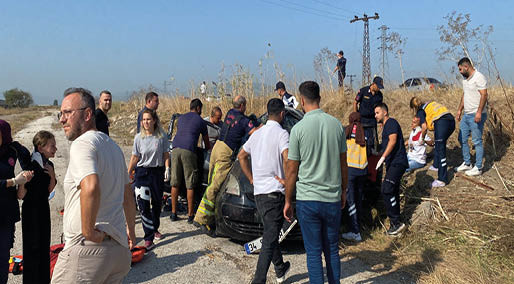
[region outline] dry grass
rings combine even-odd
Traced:
[[[17,132],[21,130],[26,124],[34,120],[51,114],[53,111],[57,110],[57,107],[51,106],[34,106],[26,108],[10,108],[6,109],[0,107],[0,117],[5,120],[11,125],[12,133],[13,135]]]
[[[384,229],[382,226],[364,231],[365,241],[357,245],[345,247],[342,253],[358,257],[368,263],[376,271],[384,274],[401,273],[408,273],[415,282],[426,283],[513,283],[514,274],[514,168],[511,162],[514,158],[514,152],[511,143],[512,138],[505,134],[505,128],[514,129],[514,120],[506,103],[501,88],[491,88],[489,92],[489,100],[504,123],[503,133],[493,124],[489,124],[486,129],[485,141],[486,171],[484,175],[474,179],[495,188],[494,192],[486,190],[452,174],[450,184],[442,189],[430,190],[430,183],[436,178],[436,174],[423,169],[404,177],[402,207],[405,221],[413,223],[409,231],[403,237],[392,240],[384,235]],[[434,100],[446,106],[455,114],[462,92],[460,87],[448,90],[409,93],[403,90],[384,91],[384,100],[390,108],[391,116],[397,119],[403,127],[404,136],[408,136],[409,127],[413,115],[408,105],[411,97],[416,94],[428,101]],[[118,142],[128,145],[132,144],[138,112],[143,106],[144,90],[127,102],[115,103],[110,114],[113,135]],[[322,92],[322,109],[341,120],[343,124],[347,124],[347,117],[351,111],[355,92],[345,95],[326,87],[327,91]],[[172,114],[187,112],[190,98],[178,97],[160,97],[159,115],[165,128]],[[264,96],[255,96],[243,85],[236,94],[244,94],[248,100],[248,113],[261,114],[265,112],[266,100],[275,96],[274,92]],[[460,148],[457,139],[458,128],[448,142],[448,158],[451,169],[461,163]],[[432,214],[428,217],[414,220],[417,216],[415,211],[424,200],[440,200],[440,208],[434,201],[429,201]],[[220,106],[225,113],[231,106],[231,98],[227,97],[219,101],[203,101],[205,116],[213,106]],[[510,192],[506,190],[492,167],[493,163],[497,166]],[[514,88],[508,88],[509,100],[514,103]],[[447,216],[449,220],[444,219],[441,209]]]

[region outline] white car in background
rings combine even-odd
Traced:
[[[420,91],[427,90],[431,91],[442,88],[446,88],[446,85],[442,83],[436,79],[427,77],[414,77],[416,78],[411,78],[407,79],[404,83],[399,85],[400,88],[405,88],[409,91]]]

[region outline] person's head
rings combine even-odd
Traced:
[[[344,52],[341,50],[340,50],[337,55],[338,58],[342,58],[344,56]]]
[[[351,114],[350,112],[349,119],[349,125],[353,125],[351,124],[357,123],[361,121],[361,116],[359,112],[352,112]]]
[[[154,135],[160,137],[162,137],[162,129],[160,121],[156,111],[151,109],[147,109],[143,111],[142,115],[141,124],[141,129],[144,131],[141,131],[141,136],[144,137]]]
[[[202,111],[203,104],[202,103],[200,99],[196,98],[192,100],[191,99],[190,106],[190,110],[191,112],[195,112],[201,115]]]
[[[56,143],[54,135],[51,132],[43,130],[38,132],[37,132],[35,136],[33,137],[33,141],[34,149],[38,152],[42,154],[46,159],[52,158],[54,157],[57,150]]]
[[[284,117],[285,111],[285,106],[282,100],[277,98],[273,98],[268,101],[267,106],[268,119],[270,119],[278,122],[281,123]]]
[[[4,120],[0,120],[0,133],[1,131],[0,140],[0,146],[2,146],[9,145],[11,142],[12,144],[12,137],[10,124],[6,121]]]
[[[275,90],[280,97],[283,97],[286,92],[286,88],[284,83],[281,81],[280,81],[276,83],[276,87]]]
[[[411,125],[412,129],[414,129],[419,126],[420,126],[420,118],[416,116],[414,116],[412,120]]]
[[[106,113],[111,109],[112,103],[112,97],[111,93],[107,90],[105,90],[100,93],[99,102],[98,104],[100,109],[105,113]]]
[[[236,109],[240,110],[243,113],[245,113],[246,109],[246,101],[245,97],[239,95],[235,97],[233,101],[233,108]]]
[[[218,106],[214,106],[211,111],[210,118],[211,123],[215,124],[219,124],[222,118],[222,111],[220,107]]]
[[[300,102],[303,110],[307,112],[306,108],[309,109],[319,108],[319,104],[321,99],[320,94],[320,88],[318,84],[316,82],[312,81],[306,81],[302,83],[301,83],[299,87],[300,97]]]
[[[421,108],[424,103],[419,97],[415,96],[413,96],[410,101],[410,104],[409,104],[412,111],[415,113]]]
[[[95,105],[95,101],[89,90],[82,88],[69,88],[64,91],[64,98],[61,105],[61,110],[59,114],[59,121],[62,125],[66,136],[68,140],[73,141],[82,134],[89,130],[95,129],[95,118],[94,113]]]
[[[147,108],[153,110],[157,110],[157,109],[159,105],[159,101],[158,94],[154,92],[148,92],[145,97],[145,101],[146,105]]]
[[[463,77],[467,79],[468,78],[471,76],[474,70],[474,68],[472,64],[470,59],[466,57],[463,58],[458,61],[458,67],[459,71]]]
[[[383,83],[383,79],[379,76],[375,76],[371,85],[370,86],[370,90],[374,93],[379,91],[379,90],[384,88]]]
[[[378,123],[385,123],[385,121],[389,116],[388,110],[388,106],[384,103],[383,102],[377,104],[374,109],[375,115],[375,117]]]

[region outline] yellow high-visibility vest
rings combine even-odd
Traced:
[[[349,167],[357,168],[359,169],[363,169],[368,165],[366,149],[366,146],[361,146],[355,142],[355,138],[350,138],[352,139],[347,139],[347,163]]]
[[[426,119],[427,125],[429,130],[433,131],[434,129],[434,121],[438,119],[444,115],[450,113],[446,107],[436,102],[431,102],[426,104],[422,107],[426,114]]]

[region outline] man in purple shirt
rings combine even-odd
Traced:
[[[196,149],[200,133],[201,134],[207,150],[211,148],[206,123],[201,116],[203,103],[198,99],[193,99],[190,103],[190,112],[180,116],[177,126],[177,132],[172,143],[171,183],[172,211],[170,217],[171,221],[178,220],[176,212],[179,188],[184,179],[187,191],[188,213],[188,223],[192,223],[194,218],[194,188],[195,184],[198,179],[198,166],[196,154]]]

